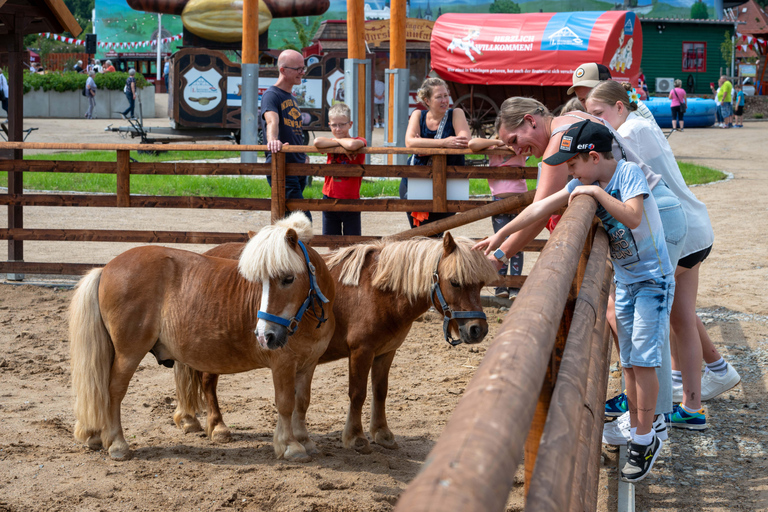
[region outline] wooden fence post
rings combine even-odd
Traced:
[[[447,180],[446,175],[447,159],[447,155],[434,155],[432,158],[432,172],[433,194],[433,211],[438,212],[447,212]]]
[[[117,182],[116,186],[117,202],[117,207],[130,207],[130,151],[124,150],[117,150]]]
[[[271,220],[273,223],[283,218],[286,213],[286,198],[285,194],[286,178],[286,170],[285,166],[286,154],[283,152],[272,153],[271,166],[272,164],[271,189]]]

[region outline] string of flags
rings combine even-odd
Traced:
[[[157,39],[153,40],[130,42],[109,42],[97,41],[97,46],[101,48],[114,49],[112,48],[127,49],[157,45]],[[46,38],[81,46],[85,46],[85,40],[77,39],[70,37],[66,37],[58,34],[48,33],[38,34]],[[182,40],[182,34],[178,34],[173,36],[160,39],[161,44]]]
[[[768,53],[768,41],[750,35],[746,35],[736,32],[737,47],[742,51],[746,52],[748,49],[752,49],[759,54],[764,54]]]

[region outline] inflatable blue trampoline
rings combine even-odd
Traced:
[[[716,104],[713,99],[695,98],[687,98],[687,109],[684,115],[684,125],[686,128],[693,127],[707,127],[715,125],[716,111]],[[671,128],[671,100],[667,98],[652,97],[644,102],[653,115],[658,125],[662,128]]]

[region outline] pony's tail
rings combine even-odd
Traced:
[[[76,421],[74,435],[77,440],[85,442],[92,437],[97,437],[109,424],[109,377],[115,349],[101,317],[98,296],[99,285],[102,269],[98,268],[92,270],[81,280],[73,297],[69,313],[70,350],[72,373],[72,387],[74,398],[74,412]]]
[[[202,372],[193,369],[187,365],[176,361],[174,365],[174,373],[176,386],[177,406],[174,416],[175,423],[179,425],[183,418],[188,415],[194,417],[196,413],[201,412],[205,405],[202,390]]]

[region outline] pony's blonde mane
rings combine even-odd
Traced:
[[[340,276],[341,283],[350,286],[358,286],[366,257],[370,252],[379,251],[376,269],[374,270],[372,285],[380,289],[392,291],[405,296],[413,303],[431,292],[432,275],[439,258],[443,253],[443,240],[428,238],[415,238],[409,240],[393,242],[378,242],[348,247],[336,251],[326,262],[329,268],[343,264]],[[455,237],[456,249],[449,255],[443,259],[440,270],[441,276],[457,282],[461,286],[494,281],[497,277],[497,272],[481,251],[470,251],[475,242],[463,237]]]
[[[255,282],[261,281],[287,274],[301,275],[307,271],[306,265],[302,256],[291,248],[286,240],[286,235],[289,229],[293,229],[302,242],[308,242],[312,236],[312,224],[303,212],[294,212],[289,216],[263,228],[245,245],[239,260],[239,271],[245,279]]]

